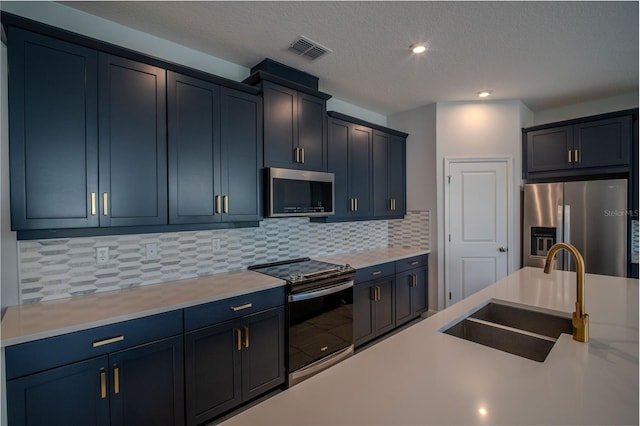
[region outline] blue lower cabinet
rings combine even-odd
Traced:
[[[70,426],[103,425],[184,425],[184,365],[182,323],[182,310],[162,314],[8,347],[5,351],[7,386],[8,423],[13,426],[60,425]]]
[[[210,325],[185,333],[185,358],[186,416],[188,425],[198,425],[224,413],[284,383],[286,377],[284,351],[284,325],[285,311],[283,305]],[[188,319],[193,316],[186,310]]]
[[[109,356],[110,371],[111,425],[184,425],[184,385],[183,336],[176,336],[167,339],[114,353]]]
[[[94,425],[105,426],[110,424],[109,417],[109,401],[106,384],[109,363],[107,355],[90,360],[79,362],[47,371],[8,381],[7,390],[8,422],[12,425],[28,425],[32,426],[41,425],[59,425],[76,426]]]

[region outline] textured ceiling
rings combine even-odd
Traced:
[[[387,115],[439,101],[474,100],[478,91],[486,89],[493,92],[492,99],[519,99],[535,111],[626,93],[638,90],[638,2],[338,2],[172,2],[125,2],[73,1],[66,5],[221,58],[249,68],[267,57],[320,77],[320,89],[350,103]],[[334,51],[314,61],[299,57],[286,49],[300,33]],[[418,41],[428,41],[429,50],[420,56],[410,55],[407,46]]]

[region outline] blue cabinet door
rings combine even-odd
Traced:
[[[109,354],[111,411],[111,425],[168,425],[184,425],[184,384],[183,339],[181,335]]]
[[[264,81],[263,86],[264,118],[264,167],[297,168],[298,164],[297,160],[298,134],[298,120],[297,91]]]
[[[300,150],[300,157],[298,165],[299,169],[314,171],[327,171],[327,135],[326,112],[326,101],[317,97],[300,92],[298,92],[297,101],[298,115],[298,146]]]
[[[334,187],[335,213],[334,217],[349,217],[352,213],[353,203],[351,193],[349,159],[349,147],[351,135],[351,124],[341,120],[333,118],[328,118],[328,172],[334,173]]]
[[[284,383],[286,377],[285,366],[285,342],[284,329],[285,307],[282,306],[246,316],[239,322],[243,332],[242,369],[242,392],[244,401],[251,399]]]
[[[222,215],[221,208],[216,212],[216,197],[221,197],[220,170],[220,87],[211,83],[172,72],[167,72],[168,135],[169,215],[169,223],[174,224],[219,222]]]
[[[100,226],[111,226],[163,225],[167,223],[166,97],[166,77],[163,69],[107,54],[99,54],[99,152]]]
[[[631,153],[632,127],[632,116],[626,116],[602,120],[576,125],[574,129],[574,153],[573,164],[575,168],[611,167],[628,165]]]
[[[96,51],[13,27],[8,27],[9,96],[9,120],[12,230],[58,228],[78,228],[98,226],[98,214],[91,206],[98,193],[98,164],[97,149],[98,55]]]
[[[109,406],[108,365],[107,355],[7,381],[7,393],[8,423],[17,426],[48,426],[52,425],[79,426],[93,425],[106,426],[110,425]]]
[[[262,217],[262,211],[260,197],[263,147],[262,140],[262,102],[259,97],[226,88],[221,88],[221,171],[222,221],[228,222],[257,221]]]
[[[235,407],[242,402],[241,371],[242,330],[236,326],[235,321],[228,321],[193,331],[185,334],[185,374],[186,404],[186,417],[188,426],[200,424]]]

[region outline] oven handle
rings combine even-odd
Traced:
[[[296,302],[325,296],[331,294],[336,293],[354,286],[354,281],[352,280],[347,282],[318,290],[309,292],[305,292],[294,294],[288,296],[288,302]]]

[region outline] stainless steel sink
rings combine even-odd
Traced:
[[[441,332],[539,362],[544,361],[561,333],[571,334],[573,330],[572,322],[570,314],[554,314],[542,311],[533,307],[516,306],[505,302],[492,301]]]

